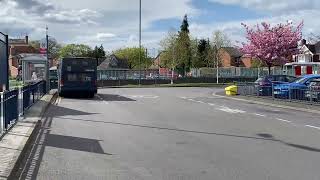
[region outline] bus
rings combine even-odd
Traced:
[[[97,63],[95,59],[89,58],[63,58],[60,62],[58,69],[58,90],[59,96],[64,96],[70,94],[77,94],[84,95],[92,99],[97,92]]]

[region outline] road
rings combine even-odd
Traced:
[[[222,89],[206,88],[151,88],[149,89],[100,89],[98,95],[93,99],[70,99],[66,98],[58,99],[57,103],[50,107],[31,153],[29,161],[24,168],[22,179],[37,179],[41,180],[56,179],[73,179],[143,180],[282,180],[320,180],[320,122],[319,115],[283,109],[269,107],[217,97],[211,94]]]

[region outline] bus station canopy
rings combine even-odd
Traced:
[[[19,54],[19,59],[22,65],[22,79],[24,83],[28,83],[41,80],[46,80],[47,68],[47,66],[48,60],[46,56],[41,54]]]

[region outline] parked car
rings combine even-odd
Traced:
[[[306,99],[307,97],[310,101],[312,99],[314,101],[318,101],[316,102],[320,101],[320,79],[316,79],[316,80],[311,81],[307,91],[306,94]]]
[[[320,81],[320,74],[316,75],[306,75],[299,78],[293,82],[292,83],[282,84],[278,84],[274,86],[274,95],[277,97],[282,98],[301,99],[305,99],[306,97],[305,95],[311,82],[319,79]]]
[[[278,84],[281,84],[290,83],[296,80],[297,78],[292,76],[282,75],[269,75],[260,78],[256,80],[254,84],[256,89],[258,89],[260,97],[261,96],[271,96],[272,94],[272,87]]]

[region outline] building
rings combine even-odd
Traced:
[[[122,59],[114,55],[111,55],[107,57],[106,58],[98,67],[98,70],[124,70],[129,69],[128,60],[124,59]]]
[[[308,74],[319,74],[320,72],[320,42],[318,42],[314,44],[307,44],[306,40],[303,39],[299,45],[298,48],[300,53],[293,55],[293,62],[287,63],[285,66],[287,72],[294,71],[294,73],[290,73],[298,76]]]
[[[130,68],[128,64],[128,60],[119,58],[118,57],[114,55],[111,55],[107,57],[106,58],[97,68],[98,72],[98,78],[104,80],[111,80],[122,79],[126,79],[128,75],[127,75]]]
[[[9,72],[10,76],[16,78],[19,73],[21,62],[19,61],[20,57],[19,54],[28,53],[38,53],[38,50],[33,47],[29,44],[28,36],[24,36],[26,37],[23,39],[9,39]]]
[[[220,66],[223,67],[245,67],[249,68],[252,67],[252,64],[254,60],[249,56],[245,55],[238,49],[234,47],[224,47],[220,49],[219,52],[221,59]]]

